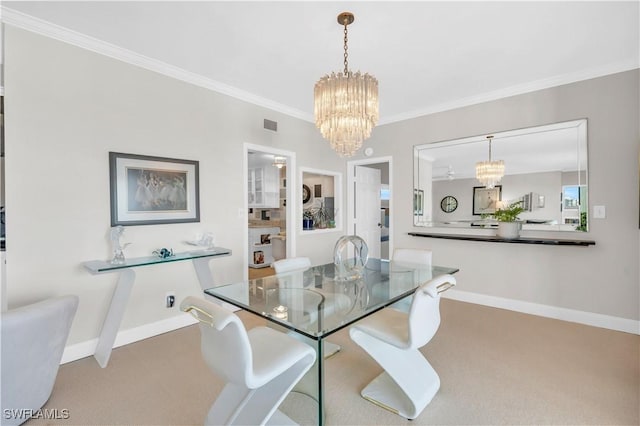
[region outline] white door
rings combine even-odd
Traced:
[[[355,166],[355,189],[354,228],[354,234],[362,237],[368,246],[369,253],[369,257],[379,259],[381,254],[381,218],[380,214],[381,204],[380,194],[381,182],[381,171],[377,169],[360,166]]]

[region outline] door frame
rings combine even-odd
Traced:
[[[284,150],[262,145],[247,143],[243,143],[243,207],[244,205],[243,214],[245,224],[243,233],[244,237],[243,250],[244,280],[248,281],[249,255],[246,247],[248,243],[248,157],[248,151],[256,151],[286,158],[286,199],[287,201],[285,210],[286,214],[286,249],[287,257],[294,257],[296,252],[296,243],[295,224],[297,221],[293,220],[295,208],[295,188],[297,188],[296,181],[296,153],[292,151]]]
[[[345,230],[347,235],[353,235],[355,207],[355,166],[364,166],[372,164],[388,163],[389,179],[388,185],[390,193],[389,202],[390,215],[389,216],[389,255],[390,259],[393,252],[394,243],[394,235],[393,228],[395,212],[394,201],[393,176],[393,156],[384,156],[380,157],[370,158],[359,160],[355,160],[347,161],[347,217]]]

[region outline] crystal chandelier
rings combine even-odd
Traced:
[[[338,23],[344,26],[344,71],[333,72],[323,77],[315,84],[314,93],[314,101],[315,123],[324,138],[328,140],[332,148],[342,157],[351,157],[362,145],[363,141],[369,137],[373,128],[377,124],[379,116],[378,105],[378,82],[376,78],[366,73],[355,72],[355,74],[348,70],[347,35],[347,26],[354,22],[354,15],[349,12],[342,12],[337,19]]]
[[[492,161],[491,154],[491,144],[493,136],[491,135],[486,137],[489,141],[489,157],[488,161],[476,162],[476,178],[487,188],[494,188],[496,185],[504,175],[504,160]]]

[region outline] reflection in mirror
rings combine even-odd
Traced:
[[[495,222],[487,218],[486,214],[517,201],[521,201],[525,211],[519,215],[524,230],[588,231],[587,136],[587,119],[572,121],[415,146],[414,151],[414,225],[418,226],[477,229],[496,226]],[[474,195],[478,196],[478,188],[483,186],[476,177],[476,163],[488,160],[489,144],[487,136],[491,136],[491,156],[494,161],[502,160],[504,164],[504,176],[495,184],[500,186],[499,199],[494,205],[484,207],[481,212],[474,205]]]
[[[337,230],[341,229],[341,224],[339,212],[341,200],[341,173],[323,170],[319,170],[307,168],[301,168],[301,190],[302,216],[300,224],[300,228],[305,232],[322,229]]]

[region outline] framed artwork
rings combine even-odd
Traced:
[[[501,201],[502,185],[497,185],[493,188],[479,187],[473,187],[473,215],[491,214],[496,211],[496,202]]]
[[[322,186],[321,184],[317,184],[315,185],[314,186],[314,197],[318,198],[322,197]]]
[[[413,208],[414,206],[414,216],[422,216],[423,214],[424,198],[424,190],[414,189]]]
[[[111,226],[122,225],[142,225],[193,222],[200,222],[199,205],[199,162],[195,161],[111,152],[109,157],[111,215]]]

